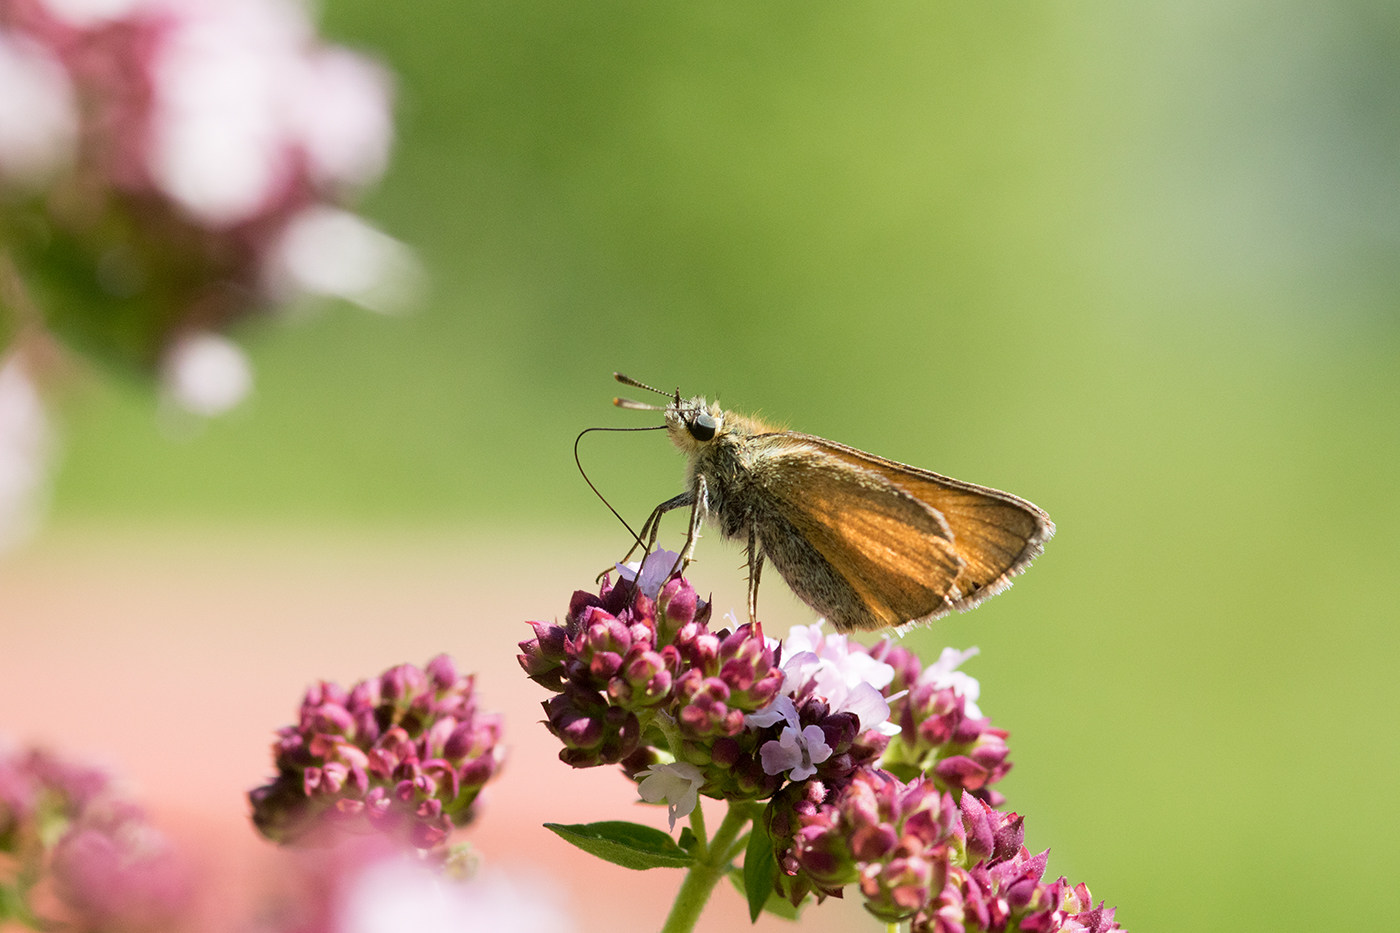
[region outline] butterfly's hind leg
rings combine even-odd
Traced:
[[[764,555],[760,545],[756,539],[756,526],[750,525],[747,549],[748,567],[748,605],[749,619],[751,623],[757,623],[757,600],[760,577],[764,561]]]

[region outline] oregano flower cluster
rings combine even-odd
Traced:
[[[325,680],[315,684],[304,695],[297,724],[280,729],[273,750],[277,779],[249,793],[255,825],[266,837],[280,843],[314,842],[339,831],[381,833],[426,850],[443,844],[455,828],[471,820],[473,804],[482,788],[495,774],[504,758],[499,715],[478,711],[473,677],[459,675],[449,656],[439,654],[422,669],[406,664],[391,668],[378,677],[360,681],[348,690]]]
[[[711,608],[677,572],[676,554],[659,550],[639,565],[620,566],[618,582],[605,577],[599,593],[576,591],[562,623],[531,622],[535,636],[521,643],[520,662],[527,675],[556,694],[544,702],[546,727],[563,743],[560,759],[578,768],[618,763],[646,802],[667,804],[671,822],[696,810],[701,795],[730,802],[730,813],[754,821],[742,872],[750,905],[755,915],[776,897],[797,908],[857,885],[867,909],[884,923],[910,923],[917,933],[959,933],[972,930],[1101,933],[1118,930],[1112,910],[1093,906],[1086,886],[1044,880],[1047,854],[1032,855],[1025,847],[1022,817],[998,810],[1005,798],[993,787],[1010,771],[1006,731],[994,728],[978,707],[979,684],[957,668],[977,652],[947,649],[930,665],[888,638],[871,649],[813,626],[797,626],[782,643],[765,636],[760,624],[736,624],[711,631]],[[690,922],[683,890],[667,930]],[[723,874],[728,860],[710,869]],[[729,841],[722,826],[715,839]]]
[[[765,770],[759,754],[766,735],[747,726],[745,717],[772,704],[785,679],[760,625],[740,625],[711,632],[711,608],[680,575],[667,578],[674,553],[658,552],[650,556],[641,573],[615,583],[605,579],[599,596],[581,591],[574,594],[564,624],[532,623],[536,637],[521,643],[520,663],[529,677],[556,694],[544,703],[547,728],[564,743],[559,758],[575,768],[620,763],[629,775],[656,774],[661,782],[685,781],[702,794],[727,799],[756,799],[770,795],[782,780]]]

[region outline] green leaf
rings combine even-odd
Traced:
[[[803,908],[794,906],[774,889],[761,907],[761,911],[767,912],[783,919],[795,921],[799,919]],[[730,881],[742,897],[749,901],[749,895],[745,885],[742,869],[734,868],[728,874]],[[753,914],[753,919],[756,923],[757,914]]]
[[[679,840],[679,847],[685,851],[693,854],[697,840],[691,828],[687,826],[682,829]]]
[[[682,850],[668,834],[657,829],[625,821],[605,821],[593,823],[569,825],[546,823],[545,827],[579,848],[612,863],[634,870],[643,870],[660,867],[690,867],[694,862],[694,857]]]
[[[753,820],[745,855],[742,873],[743,889],[746,893],[752,922],[756,922],[761,912],[768,908],[768,903],[774,894],[774,883],[777,867],[771,840],[762,815],[758,815]],[[783,904],[792,909],[790,903],[780,899]]]

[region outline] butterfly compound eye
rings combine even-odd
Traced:
[[[692,437],[699,441],[709,441],[715,437],[718,426],[717,420],[707,413],[700,413],[692,420],[687,423],[687,428]]]

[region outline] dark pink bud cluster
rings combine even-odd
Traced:
[[[27,914],[39,928],[66,926],[74,929],[142,931],[171,928],[190,905],[194,885],[181,859],[168,840],[148,823],[141,809],[115,794],[106,775],[35,750],[11,755],[0,753],[0,867],[0,890],[7,898],[7,915],[14,919]],[[50,891],[56,902],[31,896],[39,889]]]
[[[764,813],[780,871],[776,884],[776,889],[796,906],[811,892],[821,901],[828,896],[841,897],[843,887],[858,880],[860,874],[848,841],[839,831],[839,810],[833,803],[836,796],[819,779],[788,783],[775,795]]]
[[[1015,813],[1005,813],[976,798],[971,793],[963,792],[961,812],[966,842],[966,852],[969,865],[981,862],[997,863],[1009,859],[1021,849],[1024,836],[1023,818]]]
[[[965,931],[1033,931],[1037,933],[1104,933],[1118,929],[1111,909],[1092,906],[1086,886],[1071,887],[1065,879],[1043,882],[1048,854],[1032,855],[1023,847],[1023,819],[1016,814],[999,812],[969,792],[963,792],[960,807],[930,779],[920,778],[906,784],[888,772],[862,768],[839,792],[832,793],[818,780],[786,785],[774,798],[766,813],[780,871],[775,888],[797,905],[811,892],[819,899],[840,894],[845,885],[858,882],[868,911],[889,924],[912,920],[914,933],[961,933]]]
[[[887,923],[908,918],[945,884],[950,845],[955,843],[959,826],[958,810],[951,796],[940,792],[931,780],[918,780],[906,786],[891,776],[868,770],[870,778],[853,782],[843,795],[842,811],[850,832],[852,852],[861,865],[860,884],[867,909]]]
[[[943,890],[914,917],[910,933],[957,933],[1019,931],[1026,933],[1111,933],[1122,929],[1114,920],[1115,909],[1093,904],[1089,889],[1082,883],[1072,887],[1063,876],[1052,882],[1043,881],[1048,852],[1032,856],[1026,848],[1018,846],[1012,855],[980,861],[969,868],[950,866]]]
[[[634,580],[604,581],[600,593],[575,592],[563,624],[532,622],[535,637],[520,643],[519,662],[529,677],[557,694],[543,704],[549,730],[564,743],[559,758],[577,768],[619,762],[633,775],[659,760],[653,749],[679,753],[682,760],[702,768],[707,778],[703,793],[735,800],[769,795],[781,781],[765,774],[757,759],[758,735],[745,728],[744,716],[772,702],[784,680],[760,626],[747,624],[712,632],[709,627],[711,608],[679,574],[652,583],[652,594],[646,592],[646,579],[654,568],[675,558],[659,553],[651,556],[641,584]],[[674,749],[657,727],[671,728],[676,744]]]
[[[958,810],[950,795],[940,792],[932,781],[921,779],[905,784],[886,772],[866,768],[859,771],[830,804],[820,804],[812,799],[821,789],[809,786],[791,808],[791,840],[779,857],[785,892],[796,904],[809,889],[820,897],[836,893],[846,884],[858,881],[869,911],[889,924],[905,920],[924,907],[945,883],[950,860],[961,847],[962,828]],[[776,841],[786,828],[776,809],[771,831]]]
[[[891,703],[890,721],[901,728],[886,750],[882,766],[906,781],[923,774],[932,776],[940,788],[957,795],[966,790],[998,806],[1005,799],[989,786],[1001,780],[1011,769],[1006,731],[992,727],[989,718],[967,715],[965,697],[952,688],[920,680],[919,659],[906,649],[886,643],[871,650],[874,656],[896,668],[896,678],[885,691],[887,697],[907,689],[907,694]]]
[[[472,817],[472,805],[484,784],[494,776],[503,758],[500,716],[478,712],[473,677],[459,676],[449,657],[439,654],[423,670],[408,664],[393,667],[376,678],[359,682],[348,691],[333,683],[321,682],[306,691],[298,724],[280,729],[273,750],[278,776],[273,782],[250,792],[254,823],[266,837],[281,843],[317,840],[325,833],[340,830],[381,832],[424,849],[435,847]]]

